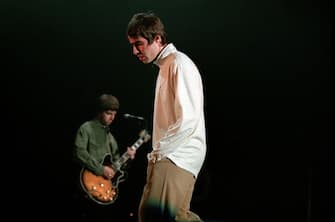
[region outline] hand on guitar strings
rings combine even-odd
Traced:
[[[108,166],[104,166],[103,173],[106,178],[111,179],[114,177],[115,173],[114,169]]]

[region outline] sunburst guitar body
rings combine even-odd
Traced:
[[[82,168],[80,172],[80,183],[82,188],[89,198],[95,202],[102,205],[107,205],[111,204],[115,202],[118,196],[119,183],[125,180],[127,176],[127,172],[120,169],[126,163],[129,158],[129,156],[126,151],[120,158],[119,160],[113,163],[110,162],[110,155],[105,156],[103,161],[103,165],[109,165],[113,167],[116,172],[115,176],[111,180],[101,176],[95,174],[86,168]],[[149,133],[145,130],[141,130],[139,137],[135,143],[130,148],[137,150],[142,144],[147,142],[151,137]]]

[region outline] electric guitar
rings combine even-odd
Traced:
[[[108,179],[103,176],[96,175],[92,172],[86,168],[82,168],[80,172],[80,182],[81,186],[89,198],[95,202],[102,205],[108,205],[114,203],[118,196],[118,189],[119,183],[125,180],[127,173],[120,168],[126,163],[129,158],[127,151],[117,160],[112,164],[110,160],[110,155],[106,155],[103,161],[102,165],[108,165],[112,166],[115,171],[115,175],[112,179]],[[151,137],[149,133],[146,130],[142,130],[139,135],[139,137],[135,143],[130,148],[137,150],[142,144],[147,142]]]

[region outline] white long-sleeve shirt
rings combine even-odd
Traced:
[[[204,113],[204,101],[202,81],[201,76],[198,69],[191,59],[185,54],[177,50],[171,42],[162,50],[154,62],[159,68],[159,73],[156,82],[153,123],[153,149],[152,153],[161,158],[166,157],[170,159],[178,166],[190,172],[197,177],[205,159],[206,151],[206,135]]]

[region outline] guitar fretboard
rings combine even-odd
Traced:
[[[124,152],[122,156],[116,161],[115,161],[113,165],[114,169],[119,170],[121,170],[120,169],[124,163],[128,162],[127,161],[130,157],[127,152]],[[137,140],[131,147],[131,149],[136,150],[145,142],[150,138],[150,136],[148,133],[145,137],[141,137],[137,139]]]

